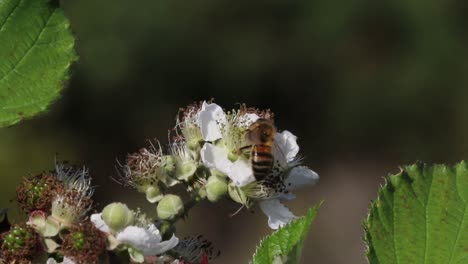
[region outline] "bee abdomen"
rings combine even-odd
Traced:
[[[273,160],[272,150],[271,146],[261,145],[254,145],[252,149],[251,156],[252,168],[254,176],[257,180],[262,180],[270,174],[272,170],[273,164],[274,158]]]

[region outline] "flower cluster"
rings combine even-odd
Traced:
[[[186,263],[195,264],[208,262],[182,262],[178,252],[185,249],[184,243],[178,246],[179,240],[173,233],[166,239],[151,219],[139,211],[130,211],[125,204],[113,203],[105,207],[102,213],[89,215],[93,202],[91,198],[94,191],[86,168],[67,167],[62,164],[56,164],[56,170],[28,178],[24,178],[17,189],[17,197],[20,207],[30,217],[27,222],[14,225],[7,231],[1,234],[0,251],[0,263],[43,263],[52,264],[56,263],[79,264],[109,263],[111,255],[126,250],[133,263],[157,263],[161,264],[172,263]],[[165,236],[169,236],[169,230],[166,230]],[[203,253],[204,249],[200,248],[199,253]],[[172,251],[178,244],[177,250]]]
[[[32,177],[23,179],[17,189],[17,198],[21,209],[30,217],[26,223],[15,225],[8,231],[2,234],[5,239],[1,246],[1,258],[7,263],[29,263],[50,255],[55,255],[59,259],[69,263],[97,263],[105,248],[105,238],[98,229],[87,220],[87,215],[91,209],[93,202],[91,198],[94,190],[90,185],[91,181],[86,168],[67,167],[59,162],[54,171],[42,173]],[[52,263],[56,260],[51,258],[47,263]]]
[[[160,231],[156,227],[145,215],[138,211],[136,212],[129,209],[125,204],[119,203],[112,203],[104,208],[102,213],[91,215],[91,222],[102,232],[106,235],[108,242],[108,249],[112,250],[116,249],[121,250],[127,250],[132,260],[137,263],[144,263],[146,257],[159,256],[173,248],[178,244],[179,240],[173,233],[170,239],[163,241]]]
[[[187,212],[189,208],[185,208],[205,198],[214,203],[225,196],[247,208],[258,204],[268,218],[268,224],[274,230],[296,218],[280,201],[294,199],[293,191],[302,186],[315,184],[318,180],[318,174],[306,167],[300,165],[301,160],[298,156],[299,148],[296,137],[289,131],[277,132],[273,122],[273,113],[268,110],[261,110],[241,105],[239,109],[226,111],[217,104],[205,101],[200,103],[190,105],[179,114],[172,138],[166,155],[160,145],[142,149],[138,152],[127,156],[126,163],[122,165],[123,169],[122,182],[145,194],[149,202],[157,204],[158,218],[167,220],[177,219]],[[184,185],[190,194],[190,199],[185,205],[179,197],[169,193],[171,187],[179,184]]]
[[[71,167],[58,163],[54,171],[46,172],[22,180],[17,190],[17,200],[22,211],[29,216],[28,221],[11,226],[9,230],[0,234],[0,263],[55,263],[78,264],[112,263],[115,258],[126,258],[132,263],[177,264],[207,264],[220,255],[208,241],[199,236],[193,238],[179,239],[175,234],[175,223],[180,219],[185,218],[192,207],[204,199],[214,202],[226,197],[240,204],[240,208],[251,208],[258,205],[268,218],[268,225],[274,230],[297,218],[281,201],[295,198],[293,191],[302,186],[315,184],[318,180],[318,174],[301,164],[297,139],[290,131],[278,131],[273,122],[273,113],[268,110],[261,110],[241,105],[239,109],[225,111],[218,105],[211,102],[201,102],[187,107],[179,113],[167,152],[158,143],[128,155],[124,164],[120,164],[120,182],[145,194],[147,200],[156,205],[156,218],[152,219],[138,209],[130,210],[125,203],[115,202],[108,205],[100,212],[91,213],[93,206],[92,196],[94,192],[87,169]],[[180,189],[185,189],[188,195],[180,196]]]

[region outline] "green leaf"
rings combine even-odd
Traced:
[[[468,212],[467,208],[468,194],[468,170],[466,162],[462,162],[454,166],[436,165],[429,166],[419,163],[415,165],[404,167],[402,171],[395,175],[390,175],[385,185],[380,189],[378,198],[371,203],[369,217],[364,223],[365,237],[368,247],[367,256],[370,264],[403,263],[433,263],[454,264],[468,263]]]
[[[306,215],[286,225],[261,241],[260,245],[259,245],[253,258],[252,264],[261,264],[284,263],[299,263],[304,240],[305,240],[312,222],[315,218],[320,204],[308,210]]]
[[[71,32],[68,21],[57,3],[46,0],[0,0],[0,127],[12,125],[24,119],[46,110],[50,103],[58,97],[68,78],[68,70],[72,62],[77,59],[74,47],[74,38]]]

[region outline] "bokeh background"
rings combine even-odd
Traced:
[[[157,138],[167,144],[167,130],[172,128],[179,108],[193,102],[213,98],[221,105],[229,109],[239,102],[275,111],[277,127],[291,131],[298,136],[305,163],[321,175],[319,185],[298,192],[298,198],[287,205],[298,215],[304,214],[309,206],[325,200],[306,242],[302,263],[366,263],[361,222],[385,175],[398,171],[398,166],[416,161],[455,163],[468,155],[468,2],[460,0],[392,1],[357,0],[353,1],[309,0],[228,1],[224,0],[182,1],[65,0],[61,1],[77,37],[77,49],[81,58],[73,67],[73,75],[61,99],[52,105],[50,112],[10,128],[0,129],[0,207],[9,207],[14,220],[20,217],[13,201],[14,189],[21,177],[52,169],[55,157],[88,166],[98,189],[96,193],[97,210],[112,201],[127,201],[131,207],[140,206],[154,216],[155,208],[147,203],[142,195],[118,185],[110,178],[116,175],[116,160],[124,161],[125,155],[147,144],[147,140]],[[238,205],[228,201],[216,204],[204,203],[192,210],[188,221],[179,224],[179,236],[205,234],[223,253],[214,263],[232,264],[247,263],[259,239],[271,232],[266,225],[266,218],[259,210],[243,211],[231,219],[228,215],[238,209]]]

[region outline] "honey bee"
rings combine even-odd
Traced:
[[[252,144],[241,149],[251,148],[250,155],[250,159],[252,167],[253,174],[256,180],[259,181],[263,180],[272,173],[274,162],[273,150],[276,131],[276,128],[273,124],[273,122],[267,119],[260,118],[256,121],[250,125],[246,132],[246,139]]]

